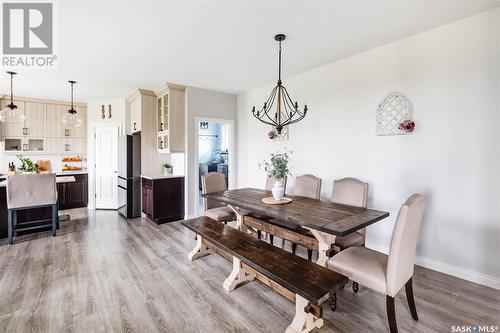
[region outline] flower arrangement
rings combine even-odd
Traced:
[[[269,161],[265,161],[258,166],[265,171],[268,175],[274,177],[278,181],[283,180],[286,176],[291,175],[290,170],[288,165],[290,157],[291,151],[278,152],[272,153]]]
[[[20,154],[16,157],[20,160],[21,164],[21,165],[18,169],[26,173],[34,173],[38,172],[38,164],[34,163],[30,158],[27,158]]]
[[[413,131],[415,128],[415,122],[411,120],[405,120],[399,124],[398,128],[403,131],[408,132],[413,132]]]

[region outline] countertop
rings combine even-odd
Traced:
[[[76,171],[70,171],[60,172],[56,173],[56,177],[57,176],[72,175],[86,174],[89,173],[85,170],[80,170]]]
[[[74,182],[76,181],[75,177],[71,176],[58,176],[60,177],[56,177],[56,183],[67,183]],[[5,180],[0,182],[0,187],[6,187],[7,183],[7,181]]]
[[[157,175],[140,175],[141,178],[149,179],[150,180],[164,179],[173,178],[181,178],[185,176],[183,175],[177,175],[169,174],[167,175],[159,174]]]

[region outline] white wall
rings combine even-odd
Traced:
[[[236,97],[235,95],[211,91],[203,89],[191,87],[186,87],[186,105],[187,115],[186,120],[187,124],[186,139],[187,144],[186,163],[187,168],[186,173],[186,201],[187,205],[186,210],[186,216],[193,216],[195,213],[195,207],[197,200],[198,192],[196,189],[196,177],[198,177],[198,166],[196,162],[196,144],[197,140],[196,121],[196,117],[205,117],[213,119],[226,120],[235,120],[237,108]],[[233,170],[229,170],[231,174],[237,168],[233,162]]]
[[[124,136],[126,128],[127,120],[125,99],[104,99],[102,100],[92,100],[88,101],[87,116],[87,122],[88,120],[87,129],[88,133],[87,134],[87,161],[89,188],[89,201],[88,208],[95,209],[95,170],[94,168],[95,160],[94,131],[96,126],[113,126],[115,125],[120,127],[119,134]],[[106,118],[102,120],[101,113],[101,105],[105,104]],[[112,118],[108,119],[108,105],[111,104],[112,112]]]
[[[500,8],[478,15],[285,79],[284,84],[299,103],[307,102],[310,111],[303,121],[290,127],[290,141],[274,142],[266,138],[269,128],[252,117],[251,106],[261,106],[271,89],[271,84],[239,95],[237,136],[238,148],[238,187],[250,186],[263,187],[265,174],[257,166],[272,152],[286,147],[294,151],[292,161],[294,176],[310,172],[324,179],[322,199],[330,198],[333,180],[351,175],[369,183],[369,207],[390,211],[391,217],[368,228],[367,246],[386,251],[389,246],[393,223],[400,205],[414,192],[424,193],[430,200],[420,234],[417,263],[495,287],[500,288],[500,162],[499,149],[500,133]],[[413,104],[416,129],[412,135],[380,137],[375,136],[375,113],[378,105],[391,90],[402,91]]]

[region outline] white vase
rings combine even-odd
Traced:
[[[276,180],[273,186],[272,191],[273,196],[275,200],[281,200],[284,196],[284,189],[282,180]]]

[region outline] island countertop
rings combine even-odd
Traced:
[[[68,183],[75,182],[76,180],[74,176],[57,176],[56,179],[56,183]],[[2,180],[4,181],[0,181],[0,187],[6,187],[7,183],[7,180]]]
[[[163,179],[174,178],[181,178],[185,176],[183,175],[177,175],[171,174],[165,175],[161,174],[153,175],[142,175],[141,173],[140,177],[143,178],[151,180]]]

